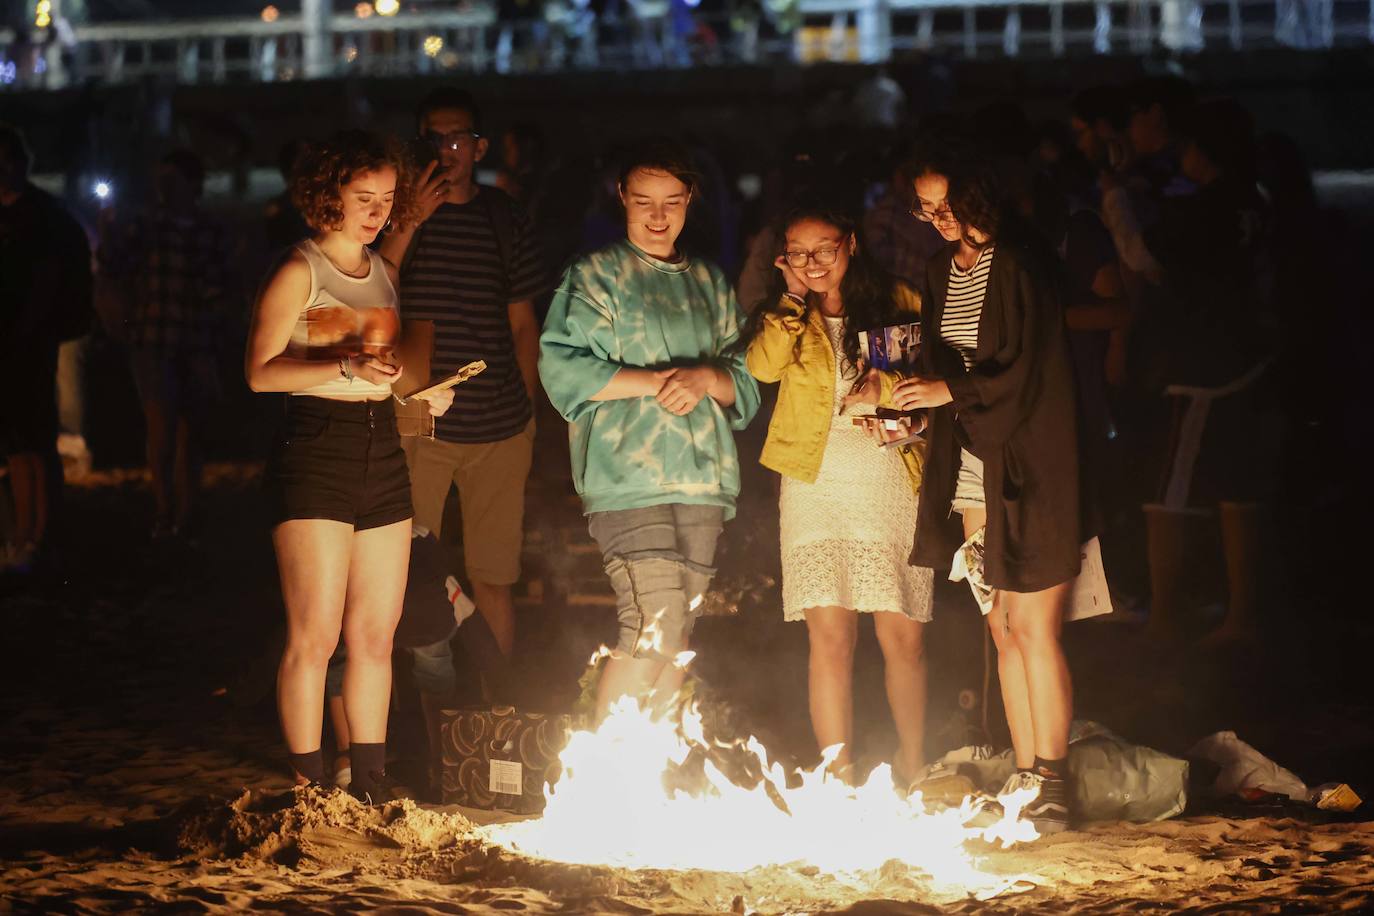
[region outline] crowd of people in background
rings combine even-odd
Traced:
[[[634,142],[595,160],[549,142],[534,124],[512,124],[502,133],[469,93],[440,88],[421,100],[410,145],[355,132],[283,150],[287,191],[271,201],[260,228],[284,254],[254,299],[245,377],[255,392],[288,392],[265,478],[288,621],[277,694],[293,770],[303,782],[330,782],[320,747],[326,695],[338,698],[339,763],[361,795],[387,797],[384,748],[392,650],[428,543],[440,535],[449,489],[459,491],[468,592],[493,640],[481,670],[490,687],[519,643],[514,610],[536,419],[545,397],[568,422],[573,477],[615,594],[619,631],[595,694],[598,719],[627,696],[665,704],[674,695],[722,530],[746,496],[737,436],[762,408],[769,421],[760,461],[779,475],[783,613],[809,630],[811,723],[835,773],[848,779],[853,734],[852,663],[860,618],[874,619],[899,746],[893,766],[902,790],[918,785],[924,768],[925,626],[935,615],[931,580],[963,553],[981,566],[974,593],[989,623],[1018,771],[1014,780],[1039,790],[1030,812],[1044,832],[1071,820],[1063,779],[1073,690],[1058,635],[1084,540],[1146,546],[1153,625],[1171,626],[1188,509],[1219,508],[1230,600],[1225,635],[1244,636],[1257,620],[1267,507],[1276,495],[1293,405],[1272,393],[1297,319],[1278,307],[1312,286],[1313,238],[1295,230],[1317,212],[1312,186],[1290,139],[1258,135],[1245,108],[1169,76],[1079,92],[1057,120],[1035,123],[1011,103],[925,117],[896,129],[800,132],[784,141],[748,200],[708,143]],[[201,427],[225,377],[217,365],[253,282],[226,271],[237,242],[203,205],[204,169],[192,151],[172,150],[157,164],[155,203],[135,218],[103,218],[90,236],[27,176],[32,161],[19,131],[0,129],[0,326],[32,397],[11,398],[1,427],[13,510],[4,564],[15,575],[59,563],[58,351],[90,331],[93,299],[125,348],[145,418],[155,540],[194,538]],[[444,702],[459,585],[403,645],[434,670],[427,718]],[[901,371],[868,365],[858,333],[911,321],[923,325],[917,364]],[[392,398],[481,360],[485,369],[429,403],[411,432]],[[424,351],[408,352],[402,323],[427,327]]]

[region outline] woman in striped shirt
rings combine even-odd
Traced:
[[[999,674],[1017,770],[1004,791],[1033,785],[1040,792],[1025,810],[1042,834],[1068,826],[1068,795],[1064,781],[1072,703],[1071,680],[1060,641],[1060,628],[1073,578],[1077,575],[1082,534],[1074,387],[1061,307],[1052,274],[1029,245],[1004,228],[997,180],[970,150],[946,142],[927,151],[912,171],[918,203],[912,215],[932,223],[950,245],[930,262],[921,374],[897,384],[892,400],[901,409],[931,408],[929,448],[912,562],[926,566],[946,566],[960,549],[976,569],[980,537],[984,591],[974,587],[998,651]]]

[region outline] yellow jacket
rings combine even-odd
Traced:
[[[814,482],[818,474],[831,425],[834,397],[836,356],[818,309],[807,309],[784,296],[776,311],[764,315],[760,329],[748,348],[745,362],[751,374],[762,382],[780,382],[779,393],[760,460],[765,467],[804,482]],[[924,459],[924,444],[898,446],[910,474],[913,488],[919,490]],[[895,286],[898,310],[920,315],[921,304],[919,293],[900,282]],[[890,406],[892,388],[898,374],[883,372],[880,404]]]

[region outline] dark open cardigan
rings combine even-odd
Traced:
[[[957,350],[941,342],[939,332],[955,245],[930,260],[927,275],[930,294],[922,314],[921,374],[946,379],[954,402],[931,411],[928,448],[911,563],[934,568],[947,568],[963,539],[960,517],[949,512],[959,469],[961,444],[984,462],[984,489],[988,512],[985,546],[985,576],[989,586],[1019,592],[1035,592],[1077,576],[1084,531],[1074,377],[1056,281],[1041,257],[1022,245],[1003,239],[994,252],[979,326],[975,365],[966,372]]]

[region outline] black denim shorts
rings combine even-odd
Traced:
[[[286,396],[285,423],[266,466],[264,483],[273,526],[292,519],[330,519],[350,524],[357,530],[377,528],[413,517],[409,475],[398,435],[393,400],[350,402],[307,396]]]

